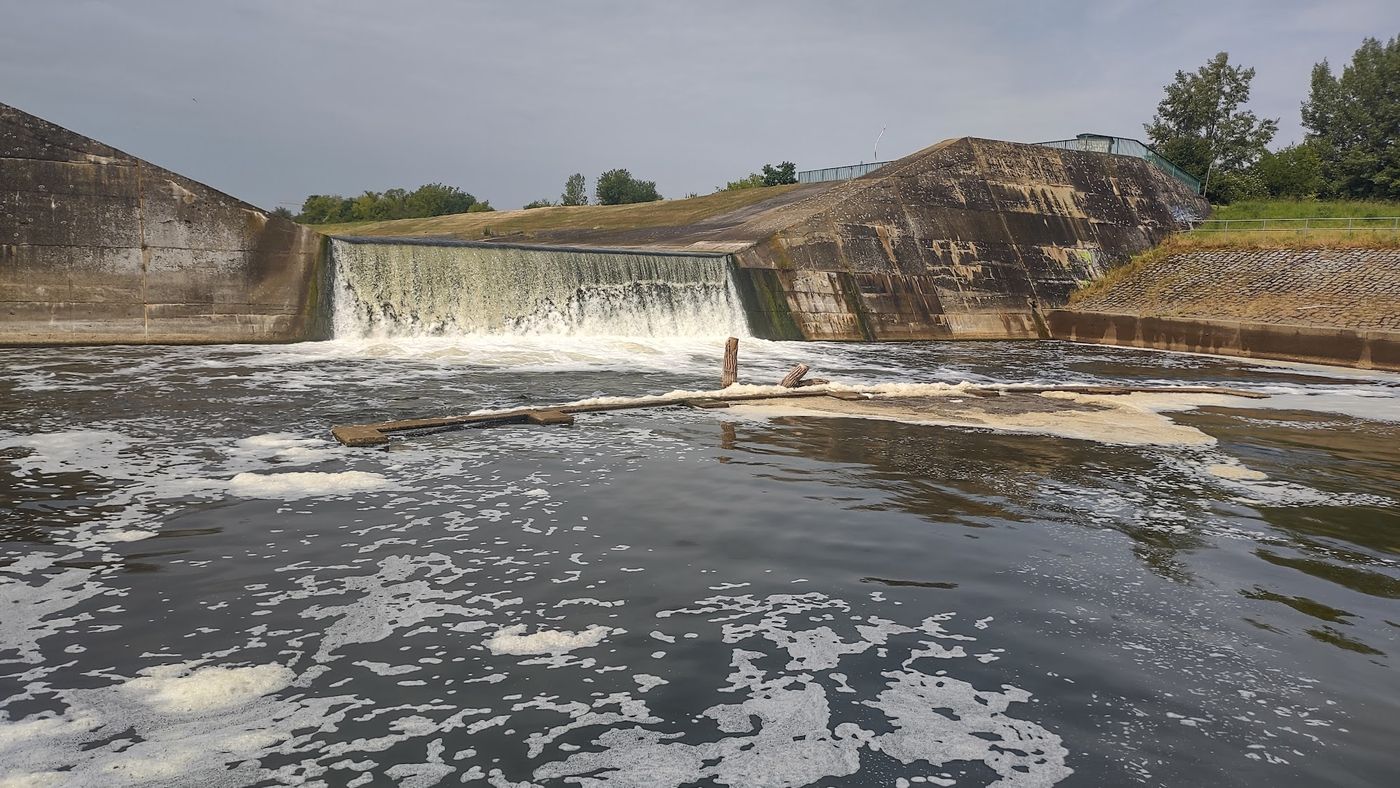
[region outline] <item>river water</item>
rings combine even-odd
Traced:
[[[822,414],[676,408],[583,415],[572,428],[516,426],[409,437],[378,449],[341,449],[329,439],[333,424],[715,386],[723,337],[701,339],[503,336],[448,339],[359,339],[276,347],[8,349],[0,357],[0,785],[993,785],[1380,785],[1400,771],[1400,684],[1394,663],[1400,640],[1400,377],[1054,343],[785,344],[743,340],[743,379],[769,383],[798,361],[841,383],[1071,382],[1228,385],[1272,394],[1267,400],[1153,402],[1072,438],[1034,427],[930,425]],[[1127,440],[1127,415],[1169,426],[1157,439]]]

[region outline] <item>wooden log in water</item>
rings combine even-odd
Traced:
[[[726,342],[721,379],[721,388],[727,388],[738,381],[738,352],[739,340],[735,337],[729,337]]]
[[[575,420],[573,415],[559,410],[535,410],[526,415],[526,420],[533,424],[544,425],[573,425]]]
[[[606,404],[564,405],[442,417],[410,419],[367,424],[336,426],[331,433],[343,445],[353,447],[379,445],[389,442],[389,433],[415,432],[526,423],[565,423],[537,420],[539,413],[555,413],[572,418],[572,414],[640,409],[684,405],[695,407],[722,406],[747,401],[811,397],[828,397],[852,401],[868,399],[867,395],[846,391],[828,391],[814,387],[795,389],[781,393],[767,393],[700,396],[682,400],[664,397],[644,397]],[[1194,394],[1219,395],[1254,399],[1268,398],[1269,394],[1223,387],[1082,386],[1006,386],[969,388],[967,393],[996,392],[1007,394],[1038,394],[1054,391],[1102,395],[1119,395],[1135,393]]]
[[[786,376],[780,381],[779,385],[785,388],[795,388],[799,386],[802,379],[811,370],[808,365],[799,363],[790,370]]]

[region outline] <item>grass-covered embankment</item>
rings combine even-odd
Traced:
[[[557,206],[523,210],[453,214],[426,218],[325,225],[313,225],[316,230],[329,235],[354,236],[395,236],[449,237],[464,240],[477,240],[493,237],[529,238],[536,233],[548,231],[613,231],[684,226],[784,195],[801,185],[790,185],[727,191],[692,198],[620,205]]]
[[[1172,237],[1166,245],[1177,250],[1236,248],[1400,248],[1400,221],[1379,221],[1388,218],[1400,217],[1400,203],[1382,201],[1269,199],[1245,201],[1214,207],[1211,218],[1197,230]]]

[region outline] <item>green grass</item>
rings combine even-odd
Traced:
[[[1318,217],[1400,217],[1400,202],[1347,200],[1275,199],[1236,202],[1228,205],[1213,206],[1211,219],[1296,219]]]

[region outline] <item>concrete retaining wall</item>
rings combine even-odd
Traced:
[[[1282,360],[1394,371],[1400,371],[1400,331],[1360,330],[1336,327],[1151,316],[1070,310],[1052,310],[1046,317],[1052,338],[1088,343]]]
[[[764,216],[746,226],[751,235],[767,229],[754,244],[736,251],[747,305],[768,338],[862,340],[1030,338],[1039,336],[1034,307],[1064,306],[1071,292],[1209,211],[1205,202],[1176,180],[1141,159],[963,137],[943,143]]]
[[[276,217],[208,187],[0,103],[0,311],[0,344],[190,343],[281,342],[323,337],[328,334],[323,238],[315,231]]]

